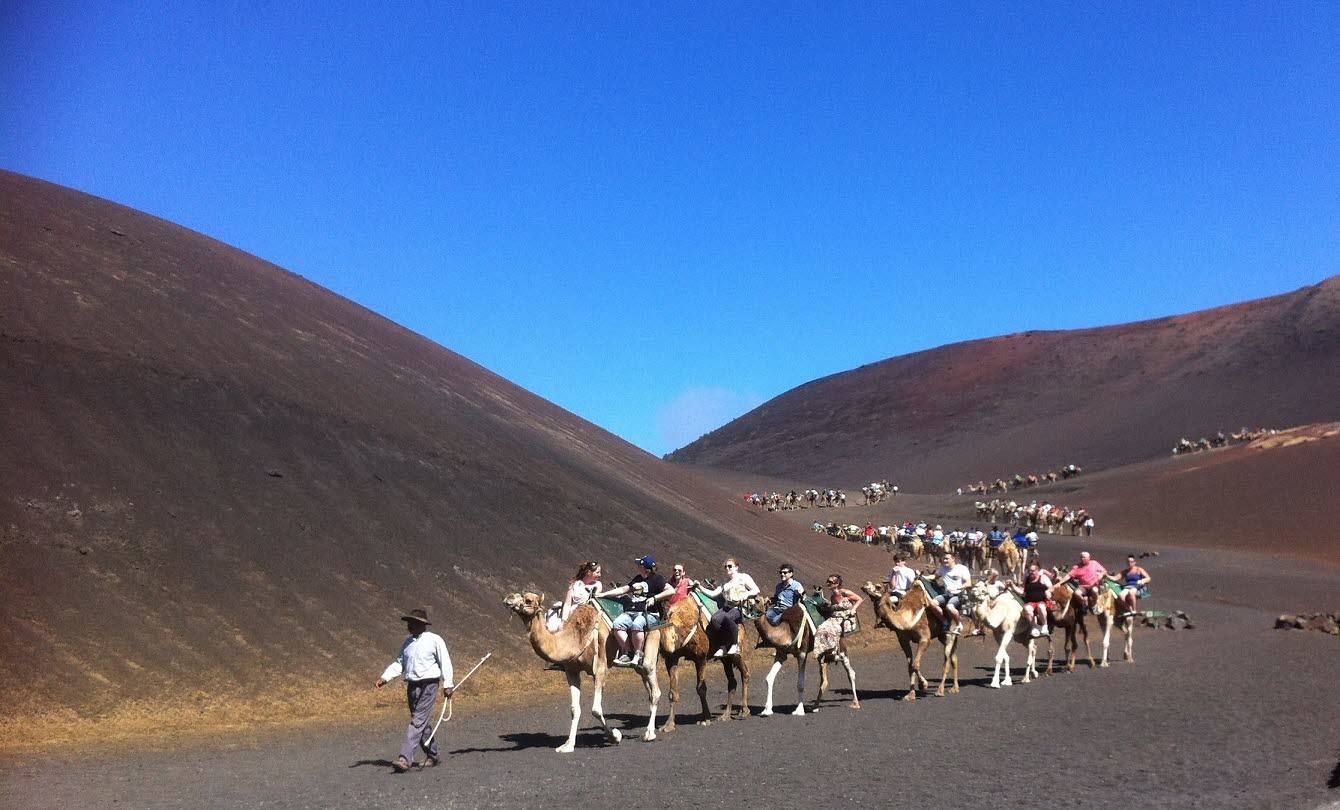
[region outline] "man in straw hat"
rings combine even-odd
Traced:
[[[426,755],[424,767],[433,767],[441,762],[436,742],[432,737],[431,712],[436,702],[439,680],[445,684],[444,697],[450,698],[454,690],[454,673],[446,645],[442,637],[428,630],[430,624],[425,609],[415,609],[401,616],[406,623],[409,636],[402,645],[398,657],[389,665],[375,684],[379,689],[398,676],[403,676],[407,687],[407,700],[411,717],[399,755],[392,765],[396,772],[407,772],[413,763],[416,748],[422,747]]]

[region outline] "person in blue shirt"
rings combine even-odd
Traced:
[[[1022,527],[1018,527],[1012,539],[1017,547],[1022,550],[1029,548],[1030,544]]]
[[[773,626],[778,625],[785,611],[799,602],[804,595],[803,585],[794,579],[793,567],[789,563],[782,565],[779,569],[780,582],[776,586],[770,606],[765,613],[766,620]]]
[[[994,526],[988,536],[989,547],[993,549],[998,548],[1006,538],[1005,532],[1000,531],[999,526]]]

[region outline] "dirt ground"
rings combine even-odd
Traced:
[[[530,706],[495,709],[463,697],[445,734],[446,766],[396,777],[388,767],[403,729],[403,716],[392,709],[376,722],[196,741],[187,747],[102,751],[93,736],[88,747],[0,760],[0,805],[172,807],[399,807],[554,806],[576,801],[631,801],[653,784],[648,801],[736,807],[775,802],[872,802],[942,806],[979,804],[1034,805],[1064,796],[1078,806],[1318,807],[1340,802],[1340,763],[1340,710],[1333,691],[1340,680],[1340,639],[1318,633],[1271,629],[1279,611],[1340,608],[1340,571],[1315,564],[1241,553],[1165,548],[1148,566],[1155,581],[1146,608],[1186,610],[1195,622],[1194,630],[1139,630],[1134,664],[1120,662],[1120,636],[1113,640],[1114,665],[991,690],[988,645],[966,640],[961,694],[902,703],[907,677],[900,652],[863,653],[856,661],[862,709],[850,710],[843,689],[816,713],[684,727],[649,744],[639,739],[640,700],[634,679],[624,674],[606,706],[627,736],[621,746],[607,746],[586,719],[573,756],[554,754],[566,726],[566,706],[552,695]],[[1134,540],[1120,537],[1090,539],[1084,545],[1111,563]],[[782,710],[795,706],[795,670],[790,665],[776,681]],[[1055,556],[1073,555],[1080,542],[1048,538]],[[758,712],[766,686],[756,676],[750,701]],[[723,679],[713,671],[710,699],[720,701]]]

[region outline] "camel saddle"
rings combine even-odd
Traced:
[[[625,610],[622,601],[616,598],[596,597],[592,601],[596,604],[599,614],[612,624]],[[648,614],[651,619],[646,629],[650,630],[659,627],[663,622],[660,616],[653,612]]]
[[[804,607],[812,632],[832,614],[832,604],[821,595],[811,595],[802,599],[801,603]],[[843,622],[845,635],[853,634],[860,631],[858,616],[854,613]]]

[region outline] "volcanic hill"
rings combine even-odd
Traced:
[[[666,457],[673,462],[848,486],[886,477],[907,489],[949,489],[978,480],[1057,469],[1066,464],[1111,467],[1165,455],[1181,436],[1194,438],[1246,426],[1287,426],[1340,419],[1340,275],[1290,293],[1188,314],[1115,326],[1068,331],[1033,331],[964,342],[893,358],[809,382],[782,394]]]
[[[580,560],[602,559],[608,581],[630,576],[635,554],[686,562],[695,577],[714,575],[724,554],[737,554],[761,575],[785,555],[811,578],[835,565],[867,577],[885,563],[862,550],[807,543],[750,512],[682,467],[663,462],[444,348],[289,272],[194,232],[86,194],[10,173],[0,173],[0,593],[0,701],[9,738],[25,730],[56,736],[86,720],[98,720],[98,734],[371,709],[371,685],[402,639],[401,611],[424,605],[462,664],[490,649],[498,654],[478,682],[489,692],[547,677],[500,600],[513,589],[562,590]],[[404,698],[377,692],[388,712]]]

